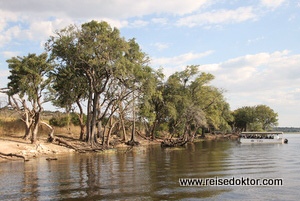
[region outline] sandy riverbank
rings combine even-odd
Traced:
[[[75,150],[71,148],[67,147],[63,145],[59,145],[56,143],[51,143],[47,142],[47,138],[40,138],[36,144],[32,144],[28,141],[22,139],[22,136],[16,135],[2,135],[0,138],[0,153],[9,154],[13,154],[23,156],[27,159],[34,158],[40,156],[47,156],[53,158],[58,154],[66,154],[75,152]],[[59,137],[78,148],[85,146],[85,143],[79,140],[73,138],[59,135]],[[158,144],[162,143],[159,140],[155,141],[150,141],[142,138],[138,136],[136,139],[140,144],[140,145],[144,146],[152,144]],[[0,154],[0,161],[15,160],[24,160],[21,158],[8,156],[4,156]],[[117,145],[114,147],[129,147],[123,143]]]
[[[22,136],[14,135],[2,135],[0,138],[0,152],[6,154],[14,154],[22,156],[28,159],[34,158],[40,156],[46,156],[54,158],[59,154],[66,154],[75,152],[75,150],[62,145],[59,145],[55,143],[49,143],[46,138],[40,138],[36,144],[32,144],[28,141],[22,139]],[[162,140],[149,141],[137,135],[136,139],[140,144],[142,146],[150,145],[155,144],[160,144]],[[222,138],[233,138],[237,136],[227,135],[213,135],[209,134],[203,139],[198,139],[194,141],[210,140]],[[85,143],[76,139],[68,137],[62,138],[77,147],[84,146]],[[7,156],[0,155],[0,161],[15,160],[23,160],[22,158]],[[116,147],[127,147],[129,146],[122,143],[115,146]],[[59,136],[62,137],[64,136]]]
[[[69,148],[50,143],[48,143],[43,140],[39,140],[37,144],[31,144],[30,141],[26,141],[20,137],[2,136],[0,138],[0,151],[1,153],[10,154],[10,153],[18,155],[23,156],[27,159],[28,159],[40,156],[47,156],[52,157],[56,155],[56,154],[69,153],[74,152],[74,150]],[[24,160],[22,159],[17,157],[1,156],[0,154],[0,161],[7,160]]]

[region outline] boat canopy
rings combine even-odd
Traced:
[[[242,132],[239,134],[244,135],[272,135],[283,134],[283,132]]]

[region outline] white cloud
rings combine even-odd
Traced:
[[[199,59],[203,57],[207,56],[213,53],[214,52],[210,50],[203,53],[193,53],[191,52],[183,54],[178,56],[172,57],[154,58],[152,60],[152,65],[157,66],[175,66],[184,65],[188,65],[188,62],[193,61],[191,60]]]
[[[183,54],[178,56],[166,58],[167,57],[161,58],[152,58],[151,64],[156,68],[163,67],[163,72],[165,75],[166,80],[170,75],[171,75],[176,72],[181,71],[185,69],[186,65],[192,65],[189,63],[193,60],[199,59],[209,55],[213,53],[214,52],[210,50],[203,53],[193,53],[191,52]],[[200,70],[207,69],[215,69],[219,67],[217,66],[210,66],[212,65],[207,66],[203,65],[205,66],[200,66]]]
[[[151,45],[154,46],[159,50],[157,51],[161,51],[169,47],[169,44],[165,43],[162,43],[158,42]]]
[[[247,55],[240,57],[231,59],[221,63],[215,64],[209,64],[205,65],[208,71],[215,75],[214,85],[221,88],[225,88],[228,92],[229,101],[233,109],[246,105],[265,104],[272,106],[278,110],[282,110],[284,108],[290,107],[294,108],[300,106],[300,88],[299,90],[300,82],[300,55],[290,55],[288,49],[280,52],[268,53],[265,52],[252,55]]]
[[[255,43],[259,41],[264,40],[264,37],[262,36],[260,37],[258,37],[253,39],[249,39],[247,42],[248,45],[252,43]]]
[[[273,7],[274,8],[280,6],[282,3],[286,1],[287,0],[261,0],[262,5],[269,7]]]
[[[10,74],[9,70],[4,70],[0,69],[0,77],[6,77],[10,75]]]
[[[6,27],[8,22],[14,22],[18,20],[18,15],[15,13],[8,11],[0,10],[0,31],[3,31]]]
[[[17,37],[20,36],[20,27],[18,26],[13,26],[2,32],[2,35],[0,31],[0,47],[1,47],[9,43],[10,43],[13,38],[13,37]]]
[[[138,28],[139,27],[143,27],[147,25],[149,23],[146,21],[140,20],[136,20],[129,24],[129,27]]]
[[[90,19],[89,21],[93,20],[102,21],[106,21],[111,27],[115,27],[119,29],[125,27],[127,27],[129,23],[127,20],[119,20],[108,18],[101,18],[97,19],[93,18],[95,19]]]
[[[166,18],[155,18],[151,19],[152,22],[157,24],[166,25],[168,21],[168,19]]]
[[[48,1],[32,0],[25,1],[21,0],[15,0],[13,1],[0,1],[0,45],[1,47],[16,39],[26,40],[27,39],[44,41],[56,30],[77,22],[81,23],[87,21],[94,19],[104,20],[111,24],[111,26],[119,28],[126,27],[136,28],[145,26],[150,22],[142,20],[137,20],[130,22],[125,19],[132,17],[143,16],[151,14],[163,14],[182,15],[194,12],[204,5],[211,4],[206,0],[188,0],[184,1],[180,0],[167,0],[163,1],[157,0],[145,0],[141,1],[135,0],[119,1],[121,0],[102,1],[88,0],[84,1],[78,0],[68,1],[50,0]],[[153,23],[159,23],[164,25],[168,22],[166,18],[155,18],[150,21]],[[14,32],[11,32],[11,27],[8,26],[10,22],[17,22],[18,24]]]
[[[243,106],[251,106],[261,104],[266,104],[279,114],[279,124],[282,126],[290,126],[299,125],[299,121],[289,118],[294,117],[300,118],[299,110],[298,110],[300,103],[300,67],[300,55],[298,54],[292,55],[290,51],[286,50],[270,53],[266,52],[234,58],[220,63],[212,64],[205,64],[203,69],[215,75],[215,80],[213,80],[212,84],[218,87],[227,90],[226,95],[227,99],[231,106],[232,111],[233,110]]]
[[[241,7],[235,10],[225,10],[227,9],[214,10],[210,12],[207,12],[199,14],[192,15],[179,19],[177,23],[180,26],[186,26],[190,27],[206,25],[215,24],[233,23],[237,23],[242,22],[248,20],[254,20],[258,17],[257,16],[254,12],[253,14],[253,8],[251,7]]]
[[[265,52],[233,58],[220,63],[200,65],[198,70],[211,73],[216,76],[212,83],[212,84],[219,88],[222,88],[226,90],[225,96],[230,104],[232,110],[245,106],[252,106],[260,104],[266,104],[279,114],[279,125],[284,126],[290,126],[299,125],[299,122],[290,120],[289,116],[300,118],[299,110],[294,108],[299,108],[300,102],[300,67],[300,55],[292,55],[290,51],[286,50],[271,53]],[[177,71],[182,71],[189,62],[196,58],[200,58],[205,55],[209,55],[209,50],[208,52],[196,54],[192,53],[184,54],[170,58],[153,58],[153,65],[163,66],[165,75],[169,76]]]
[[[0,53],[5,57],[3,58],[6,58],[7,59],[18,56],[21,52],[19,51],[4,51]]]
[[[138,16],[142,16],[154,13],[160,14],[164,13],[180,15],[187,14],[196,11],[202,6],[209,2],[206,0],[163,0],[165,1],[157,0],[145,0],[141,1],[137,0],[128,0],[124,1],[120,0],[115,0],[105,1],[101,0],[97,1],[93,0],[74,0],[70,1],[52,0],[45,1],[37,0],[29,0],[25,1],[21,0],[16,0],[12,1],[0,1],[0,8],[14,12],[31,13],[37,13],[41,15],[54,15],[52,16],[63,15],[68,16],[74,19],[101,17],[115,18],[126,18]]]

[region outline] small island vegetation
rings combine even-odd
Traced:
[[[30,141],[34,145],[42,132],[48,132],[47,142],[62,144],[78,151],[97,150],[103,150],[124,142],[131,146],[139,144],[139,139],[158,141],[169,146],[191,142],[198,138],[205,138],[207,133],[233,134],[242,131],[257,131],[268,130],[277,125],[278,115],[269,107],[265,105],[249,106],[232,111],[223,94],[224,90],[211,85],[214,75],[204,72],[199,72],[199,65],[189,65],[182,71],[176,72],[166,79],[161,69],[156,70],[150,67],[150,60],[140,47],[134,38],[127,40],[121,36],[118,28],[113,28],[106,22],[91,21],[80,26],[71,25],[55,33],[45,44],[46,52],[39,55],[32,53],[22,57],[18,56],[7,60],[10,71],[8,87],[0,90],[8,96],[8,105],[1,108],[1,134],[5,133],[13,128],[22,130],[24,139]],[[50,112],[44,111],[44,106],[48,101],[65,112]],[[3,113],[10,114],[10,119],[3,117]],[[64,129],[64,136],[58,133]],[[73,142],[76,137],[77,143]],[[71,133],[77,132],[75,136]]]

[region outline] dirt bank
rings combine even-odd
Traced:
[[[15,135],[9,134],[11,135],[0,135],[0,153],[7,154],[11,154],[21,156],[24,158],[13,156],[5,156],[0,154],[0,162],[6,160],[20,160],[29,159],[40,156],[48,156],[53,159],[58,154],[66,154],[75,152],[75,150],[62,144],[60,146],[56,143],[51,143],[47,142],[47,138],[46,137],[38,139],[37,144],[31,144],[30,141],[26,141],[19,135]],[[60,138],[76,147],[80,149],[87,146],[86,143],[81,141],[76,138],[71,137],[66,135],[59,135],[59,139]],[[210,140],[218,139],[222,138],[233,139],[237,137],[236,135],[226,134],[228,135],[219,135],[207,134],[205,139],[195,139],[195,141]],[[143,146],[154,144],[161,144],[162,139],[157,139],[153,141],[145,139],[145,137],[140,136],[136,136],[136,140]],[[117,139],[119,138],[112,138],[112,141],[116,143],[114,147],[129,147]],[[101,149],[97,150],[101,152]]]
[[[32,144],[28,141],[26,141],[20,137],[5,136],[1,136],[0,139],[0,152],[6,154],[14,154],[18,155],[23,156],[27,159],[28,159],[39,156],[44,156],[46,155],[50,157],[54,156],[57,154],[74,152],[75,151],[66,147],[65,147],[50,143],[48,143],[43,140],[39,140],[37,144]],[[18,160],[21,158],[16,157],[12,157],[0,155],[0,161],[3,160]]]
[[[36,144],[32,144],[28,141],[24,140],[21,135],[15,135],[9,134],[11,135],[0,135],[0,153],[7,154],[11,154],[24,157],[25,159],[29,159],[40,156],[48,156],[54,159],[57,154],[66,154],[75,152],[75,150],[69,147],[67,147],[63,144],[58,145],[58,142],[52,143],[47,142],[47,137],[39,138]],[[71,144],[79,149],[82,149],[87,147],[86,143],[79,140],[75,138],[65,135],[58,135],[58,137],[66,142]],[[160,144],[161,140],[150,141],[143,138],[139,136],[136,136],[136,140],[140,143],[141,146],[144,146],[152,144]],[[0,154],[0,161],[11,160],[23,160],[23,158],[14,156],[5,156]],[[114,147],[129,147],[123,143],[119,142],[119,140],[115,138],[111,140],[116,142]],[[97,150],[101,152],[101,149]]]

